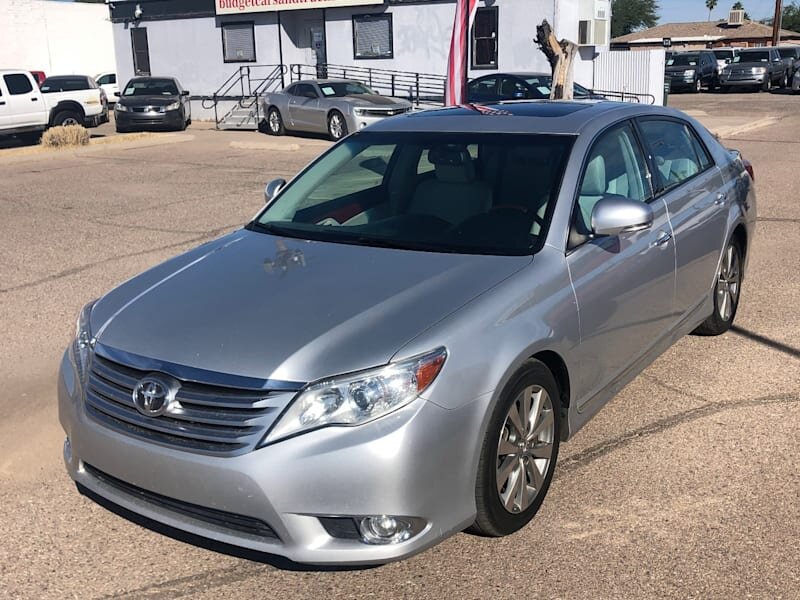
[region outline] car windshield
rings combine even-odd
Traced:
[[[147,80],[134,80],[129,82],[126,86],[123,95],[127,97],[132,96],[178,95],[177,87],[174,81],[169,79],[149,79]]]
[[[367,94],[374,94],[375,92],[363,85],[357,82],[329,82],[325,83],[320,83],[319,86],[324,97],[340,97],[352,95]]]
[[[713,51],[714,54],[717,59],[729,59],[733,58],[734,53],[730,50],[717,50]]]
[[[699,55],[695,54],[683,55],[676,54],[671,57],[667,62],[667,66],[697,66],[699,59]]]
[[[87,77],[50,77],[45,79],[40,88],[43,93],[50,93],[85,90],[93,88]]]
[[[543,99],[549,98],[551,91],[552,77],[548,75],[541,75],[537,76],[528,76],[524,78],[525,82],[537,93],[542,95],[535,97]],[[575,82],[573,95],[575,99],[588,98],[592,97],[592,92]]]
[[[572,136],[508,134],[398,133],[362,133],[354,134],[322,156],[288,185],[248,227],[252,229],[286,237],[379,247],[467,254],[526,255],[535,253],[542,246],[572,142]]]
[[[791,48],[779,48],[778,51],[782,59],[783,58],[792,58],[796,56],[796,52],[795,49]]]
[[[770,58],[768,51],[760,51],[758,52],[743,52],[738,55],[734,58],[734,63],[766,62],[769,62]]]

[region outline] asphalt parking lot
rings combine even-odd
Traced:
[[[79,307],[121,281],[173,255],[240,226],[261,207],[264,182],[293,174],[329,144],[321,140],[191,128],[185,132],[79,150],[30,155],[0,149],[0,310],[8,344],[0,346],[0,504],[0,596],[15,598],[398,598],[487,597],[572,598],[797,598],[800,587],[800,473],[800,309],[800,285],[795,274],[800,263],[800,212],[796,178],[800,133],[799,97],[779,94],[674,94],[670,105],[688,110],[743,153],[755,166],[759,199],[759,225],[734,331],[718,338],[686,337],[637,378],[562,450],[552,488],[537,518],[521,532],[497,541],[460,534],[410,560],[373,569],[333,572],[283,570],[267,563],[226,556],[169,539],[123,520],[77,494],[61,463],[62,434],[56,415],[55,376],[62,349],[69,343]]]

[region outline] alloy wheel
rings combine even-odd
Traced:
[[[739,255],[737,250],[733,244],[729,244],[723,258],[716,286],[717,303],[716,303],[719,317],[724,321],[729,321],[733,315],[737,304],[740,289],[741,271],[739,261]]]
[[[331,115],[329,123],[329,131],[332,138],[336,140],[340,139],[343,135],[344,128],[343,124],[342,119],[337,113]]]
[[[269,127],[272,132],[276,133],[280,131],[281,123],[280,117],[277,112],[273,110],[269,112],[268,119]]]
[[[68,126],[77,125],[79,124],[77,119],[70,117],[68,117],[62,121],[62,126]]]
[[[538,494],[542,489],[554,452],[555,421],[552,400],[545,389],[536,384],[525,388],[512,403],[504,421],[497,450],[496,484],[501,503],[506,511],[515,514],[523,512],[533,503]]]

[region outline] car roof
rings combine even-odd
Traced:
[[[659,115],[687,118],[677,110],[660,106],[598,100],[561,101],[541,100],[527,101],[509,101],[475,105],[466,105],[411,112],[375,123],[369,129],[376,132],[454,132],[548,134],[578,135],[589,129],[602,128],[617,121],[636,116]]]
[[[499,72],[487,74],[482,76],[474,79],[479,79],[485,77],[507,76],[524,77],[539,77],[544,76],[551,77],[552,75],[551,73],[541,72],[529,72]]]
[[[341,79],[329,78],[327,79],[305,79],[294,82],[293,81],[290,85],[301,83],[308,83],[320,85],[324,84],[337,83],[360,83],[362,82],[352,79]]]

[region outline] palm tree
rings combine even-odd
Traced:
[[[710,22],[711,18],[711,14],[714,9],[717,5],[718,1],[716,0],[706,0],[705,4],[709,11],[709,15],[708,19]]]

